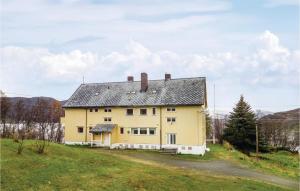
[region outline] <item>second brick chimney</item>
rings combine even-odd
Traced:
[[[171,80],[171,74],[167,73],[165,75],[165,81],[170,80]]]
[[[133,82],[134,81],[134,77],[132,76],[128,76],[127,79],[128,82]]]
[[[146,92],[148,88],[148,78],[147,73],[141,73],[141,92]]]

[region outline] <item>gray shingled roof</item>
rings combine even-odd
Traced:
[[[89,132],[92,133],[96,133],[107,132],[111,132],[114,127],[116,127],[116,124],[97,124],[96,126],[92,128]]]
[[[173,105],[201,105],[206,103],[206,82],[205,78],[198,77],[200,78],[189,78],[173,79],[165,81],[166,80],[149,80],[148,85],[148,90],[145,92],[140,92],[141,83],[140,81],[128,82],[119,82],[97,83],[80,84],[80,86],[68,100],[64,105],[65,108],[72,107],[97,107],[120,106],[150,106]]]

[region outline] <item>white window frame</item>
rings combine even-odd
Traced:
[[[126,108],[126,112],[126,116],[132,116],[134,115],[134,109],[133,108]],[[130,109],[132,110],[132,114],[130,115],[128,115],[128,112],[127,111]]]
[[[112,112],[112,109],[110,108],[104,108],[104,112],[108,113],[106,112]]]
[[[155,135],[156,135],[156,128],[148,128],[148,135],[152,136]],[[153,129],[154,130],[154,134],[150,134],[150,129]]]
[[[112,121],[112,117],[104,117],[104,122],[111,122]]]
[[[167,144],[170,145],[176,145],[176,134],[174,133],[168,133],[167,136]]]
[[[167,123],[172,123],[170,124],[176,123],[176,117],[167,117]],[[170,121],[169,122],[169,120],[170,120]]]
[[[167,107],[167,112],[176,112],[176,108],[174,107]]]
[[[140,108],[140,115],[143,116],[147,116],[148,113],[147,108]],[[141,114],[141,111],[144,110],[146,111],[146,114]]]

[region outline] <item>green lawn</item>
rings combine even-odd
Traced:
[[[99,190],[194,190],[283,190],[285,189],[264,183],[239,178],[216,176],[211,176],[188,170],[169,168],[143,164],[123,159],[108,153],[104,154],[91,149],[76,147],[71,147],[55,144],[51,144],[48,148],[46,153],[41,155],[36,153],[33,146],[34,141],[25,141],[25,148],[22,155],[16,155],[17,145],[10,139],[1,140],[1,190]]]
[[[174,155],[173,158],[178,159],[194,160],[198,161],[209,160],[229,160],[236,163],[252,168],[268,173],[284,177],[295,179],[299,179],[299,154],[293,154],[289,152],[285,151],[273,152],[274,153],[259,154],[261,160],[257,161],[255,157],[255,153],[251,153],[251,157],[248,156],[238,151],[234,150],[230,151],[225,149],[222,145],[216,144],[211,144],[206,147],[209,147],[211,151],[206,153],[204,156],[188,155]]]

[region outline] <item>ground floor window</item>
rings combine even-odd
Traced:
[[[156,131],[156,128],[149,128],[143,127],[145,128],[131,128],[131,134],[136,135],[155,135]]]
[[[138,128],[132,128],[131,130],[131,134],[136,134],[134,135],[140,134],[138,132]]]
[[[78,134],[79,133],[83,133],[83,127],[77,127]]]
[[[153,128],[149,128],[149,135],[155,135],[155,130],[157,129]]]
[[[170,133],[171,134],[167,134],[167,144],[176,144],[176,134]]]
[[[147,128],[140,128],[140,134],[145,135],[147,134]]]

